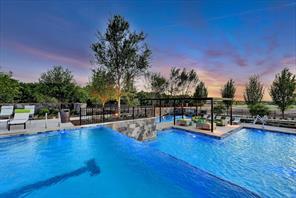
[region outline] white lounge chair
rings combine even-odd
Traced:
[[[225,119],[226,123],[229,124],[230,122],[230,117],[227,116]]]
[[[207,119],[208,117],[207,113],[206,115],[205,113],[203,116],[204,119]]]
[[[217,120],[221,120],[222,117],[218,115],[217,115],[215,119]]]
[[[8,122],[8,130],[10,130],[11,125],[24,125],[24,129],[26,129],[26,122],[29,120],[30,110],[26,109],[16,109],[15,112],[14,118]]]
[[[29,115],[30,120],[33,119],[34,119],[35,109],[35,105],[26,105],[25,104],[24,109],[26,109],[30,110],[30,114]]]
[[[241,118],[239,117],[235,117],[235,119],[231,122],[234,124],[240,124],[241,120]]]
[[[9,119],[13,113],[13,108],[15,108],[11,105],[12,106],[1,106],[0,118],[7,118]]]

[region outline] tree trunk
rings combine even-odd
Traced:
[[[284,120],[284,110],[282,110],[282,117]]]

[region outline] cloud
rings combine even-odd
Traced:
[[[235,48],[230,46],[224,46],[223,49],[219,49],[215,48],[205,50],[204,53],[206,59],[226,58],[227,58],[237,65],[241,67],[245,67],[248,66],[248,62],[247,59],[243,58]]]
[[[73,66],[79,68],[79,69],[84,68],[90,68],[90,61],[86,58],[88,57],[75,57],[75,58],[68,55],[59,54],[54,52],[43,50],[45,49],[36,48],[29,46],[19,42],[10,41],[5,43],[8,47],[18,51],[19,52],[28,54],[32,55],[37,58],[50,60],[58,63],[59,64],[65,64],[68,66]]]
[[[225,52],[221,50],[209,49],[210,50],[206,50],[205,53],[207,57],[214,57],[221,56],[225,55]]]
[[[231,57],[233,58],[235,63],[241,67],[246,67],[247,65],[247,60],[241,57],[240,55],[236,54],[235,56],[235,54]]]

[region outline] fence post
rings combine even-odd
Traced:
[[[211,132],[213,132],[213,124],[214,120],[212,119],[214,119],[213,112],[213,98],[211,98]]]
[[[94,123],[93,118],[94,115],[93,108],[92,106],[92,125]]]
[[[132,108],[132,118],[135,119],[134,110],[134,105]]]
[[[81,111],[81,106],[80,109],[80,126],[82,123],[81,116],[82,118]]]
[[[196,103],[196,117],[198,114],[198,105]]]
[[[175,116],[175,104],[176,106],[175,102],[175,98],[173,101],[173,110],[174,122],[174,126],[176,121]]]
[[[182,100],[181,108],[182,116],[182,120],[184,117],[184,113],[183,102]]]
[[[160,106],[159,111],[159,122],[161,122],[161,100],[160,98],[159,103]]]
[[[104,122],[104,105],[102,108],[102,122]]]
[[[232,105],[231,103],[230,110],[230,125],[232,125],[232,116],[233,118],[232,111]]]

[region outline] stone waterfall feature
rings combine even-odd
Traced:
[[[143,141],[155,138],[156,136],[156,125],[155,118],[153,117],[151,118],[147,118],[132,120],[121,121],[109,123],[104,124],[104,125],[122,133],[130,137],[140,141]]]

